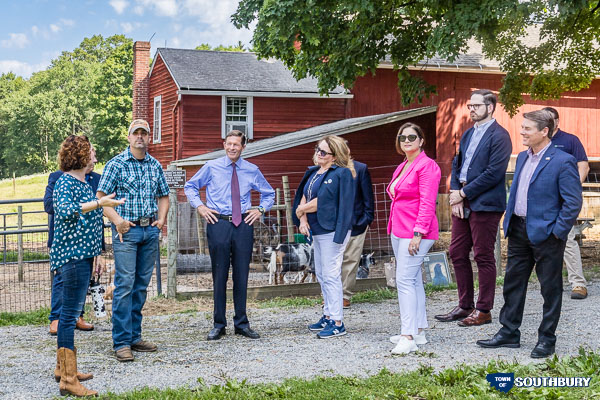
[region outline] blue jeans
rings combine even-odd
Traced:
[[[142,309],[145,303],[147,294],[147,287],[152,276],[158,249],[159,228],[151,226],[143,227],[137,226],[131,227],[129,231],[123,235],[123,242],[121,243],[116,229],[113,223],[112,228],[112,238],[115,261],[115,289],[113,293],[112,316],[113,327],[112,331],[114,351],[139,342],[141,338]]]
[[[62,276],[62,307],[58,324],[57,341],[58,349],[63,347],[74,350],[74,331],[77,320],[85,303],[86,296],[91,274],[91,268],[93,264],[93,257],[80,260],[73,260],[66,263],[59,269]]]
[[[52,284],[51,297],[51,311],[49,317],[49,321],[51,322],[60,318],[61,310],[62,306],[63,288],[63,280],[60,268],[53,272]],[[80,316],[84,316],[84,311],[82,308]],[[92,266],[93,269],[93,263]]]

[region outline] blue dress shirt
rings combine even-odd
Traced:
[[[231,198],[231,181],[233,169],[231,160],[226,156],[217,159],[208,161],[184,186],[184,191],[191,206],[195,209],[204,204],[200,198],[199,191],[206,186],[206,206],[217,211],[221,215],[232,215]],[[260,192],[260,204],[265,210],[269,210],[274,202],[275,192],[271,186],[266,180],[257,166],[239,157],[236,162],[237,174],[240,188],[241,208],[243,214],[251,208],[251,189]]]
[[[467,177],[468,169],[471,163],[474,154],[484,134],[491,125],[496,121],[493,117],[491,120],[481,125],[476,123],[474,126],[474,131],[467,149],[465,153],[465,160],[461,169],[459,177],[460,182],[467,182]]]

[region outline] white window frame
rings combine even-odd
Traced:
[[[246,133],[248,140],[253,140],[253,97],[230,95],[232,96],[222,96],[222,103],[221,134],[223,140],[225,139],[226,135],[230,129],[227,129],[228,125],[232,125],[232,122],[226,122],[227,114],[227,98],[246,98],[247,117],[246,122],[240,122],[236,125],[246,125]]]
[[[153,138],[152,142],[156,144],[157,143],[161,143],[162,123],[162,96],[161,95],[154,97],[153,118]],[[157,102],[158,104],[158,111],[157,108]],[[158,118],[156,117],[158,113]]]

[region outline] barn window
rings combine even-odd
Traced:
[[[253,138],[253,97],[236,97],[222,96],[222,137],[224,140],[226,133],[232,130],[239,130],[245,133],[249,140]]]
[[[154,108],[153,131],[153,143],[161,143],[161,96],[154,97]]]

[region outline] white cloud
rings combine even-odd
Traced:
[[[133,23],[127,22],[125,22],[120,24],[122,31],[126,34],[131,32],[141,27],[143,25],[142,24],[138,22]]]
[[[36,35],[39,33],[39,28],[35,25],[31,27],[32,34],[35,36]]]
[[[230,19],[232,14],[236,11],[239,0],[221,0],[216,2],[212,0],[184,0],[183,8],[188,15],[193,16],[197,16],[201,22],[212,24],[231,24]]]
[[[179,48],[181,45],[181,40],[177,37],[173,37],[171,40],[170,46],[177,48]]]
[[[26,78],[30,77],[32,73],[46,69],[49,65],[49,61],[36,64],[30,64],[16,60],[0,60],[0,74],[5,73],[12,72],[19,76]]]
[[[26,34],[22,33],[10,33],[9,36],[11,38],[0,41],[0,45],[5,48],[22,48],[26,47],[29,43],[29,39],[28,39]]]
[[[128,5],[129,3],[125,0],[110,0],[109,2],[110,6],[114,9],[117,14],[122,14]]]
[[[173,17],[177,16],[178,12],[178,6],[176,0],[136,0],[139,7],[150,8],[159,16],[164,16]],[[143,12],[143,8],[141,8],[133,11]]]
[[[138,15],[142,16],[144,13],[144,7],[139,5],[133,8],[133,12],[137,15]]]
[[[60,23],[64,26],[66,26],[71,27],[75,25],[75,21],[74,20],[61,18],[60,21]]]
[[[174,23],[172,26],[172,28],[174,32],[178,32],[180,31],[182,27],[181,24],[177,23]]]
[[[56,24],[50,24],[50,29],[53,33],[57,33],[63,29],[58,25]]]
[[[226,46],[230,45],[234,45],[241,41],[246,47],[250,45],[250,41],[252,37],[252,30],[248,30],[244,29],[240,30],[236,29],[232,24],[220,23],[220,21],[216,21],[213,25],[206,26],[201,29],[190,27],[186,28],[178,35],[182,48],[194,48],[202,43],[207,43],[214,47],[221,44]]]

